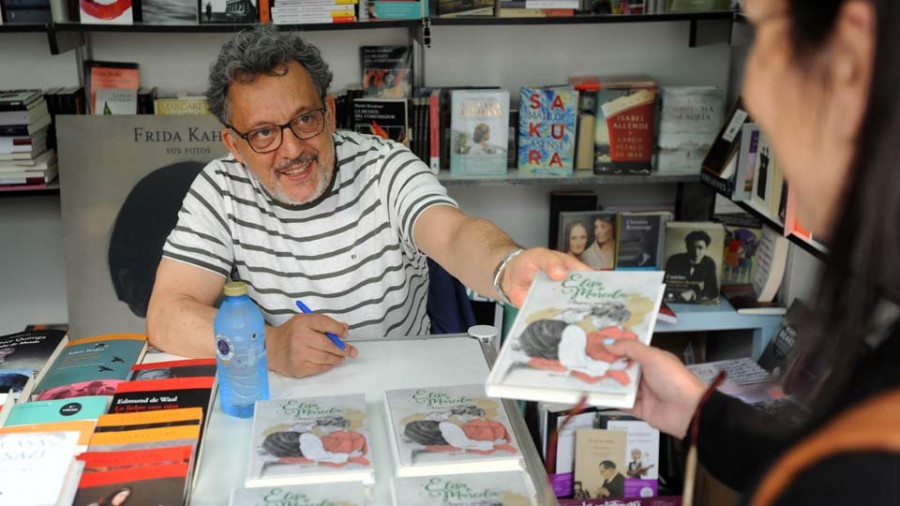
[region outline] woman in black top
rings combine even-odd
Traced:
[[[900,3],[896,0],[743,0],[747,21],[756,28],[755,42],[747,60],[743,97],[750,114],[768,137],[796,200],[799,221],[832,246],[817,292],[815,331],[800,336],[798,356],[810,387],[811,422],[798,429],[788,429],[737,400],[716,392],[702,408],[698,445],[700,462],[718,478],[762,504],[900,504],[896,481],[900,474],[900,423],[881,424],[885,445],[834,451],[803,466],[772,499],[760,500],[759,488],[765,489],[775,474],[765,476],[775,463],[785,463],[803,452],[796,449],[816,441],[822,448],[858,431],[851,425],[834,423],[900,387],[900,328],[896,328],[896,301],[900,301],[900,37]],[[620,341],[608,347],[611,352],[630,357],[643,365],[643,378],[633,412],[666,433],[684,438],[705,388],[673,355],[633,342]]]

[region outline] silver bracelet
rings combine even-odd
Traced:
[[[522,248],[518,248],[509,252],[498,264],[494,269],[493,278],[493,287],[496,293],[499,297],[499,301],[505,304],[511,304],[511,302],[501,286],[501,281],[504,273],[509,263],[518,255],[525,250]]]

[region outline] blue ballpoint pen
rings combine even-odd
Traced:
[[[325,332],[326,336],[337,346],[342,350],[346,351],[346,345],[334,334],[330,332]],[[308,307],[300,300],[296,300],[296,304],[299,309],[306,314],[310,314],[314,312]]]

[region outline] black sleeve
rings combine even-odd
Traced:
[[[739,492],[746,492],[748,488],[756,483],[762,470],[769,466],[790,444],[796,440],[797,429],[786,426],[777,419],[737,399],[728,396],[717,391],[713,393],[702,409],[697,445],[699,460],[708,471],[720,481]]]
[[[813,504],[819,506],[845,506],[853,504],[878,505],[898,504],[898,500],[896,484],[897,478],[900,474],[900,453],[860,452],[839,454],[821,461],[801,473],[777,500],[775,504],[786,505]]]

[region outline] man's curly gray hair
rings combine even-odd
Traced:
[[[306,69],[316,87],[319,95],[324,97],[328,90],[332,80],[332,75],[318,48],[302,39],[296,32],[279,31],[270,25],[259,25],[251,29],[241,31],[223,45],[216,60],[210,67],[209,84],[206,94],[211,112],[225,125],[230,124],[228,93],[229,86],[234,82],[249,83],[261,75],[280,75],[284,73],[282,66],[294,60]]]

